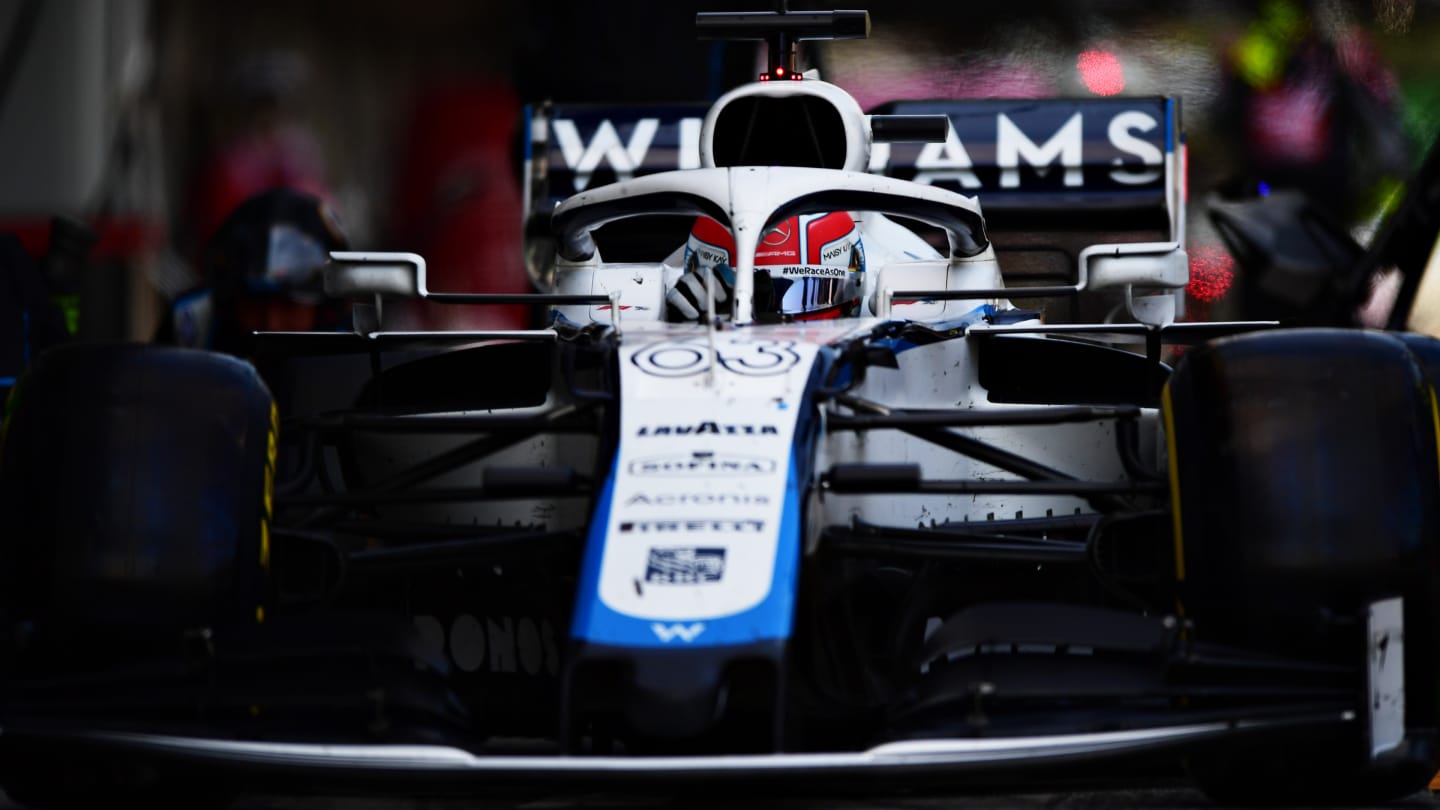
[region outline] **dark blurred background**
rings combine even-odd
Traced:
[[[545,101],[689,101],[710,99],[756,73],[761,54],[754,44],[697,42],[692,25],[697,10],[765,10],[773,5],[746,0],[624,2],[428,0],[254,0],[244,3],[198,3],[187,0],[0,0],[0,232],[15,232],[28,253],[43,257],[56,234],[51,217],[63,214],[94,233],[83,267],[72,268],[70,329],[85,337],[148,339],[173,296],[200,282],[200,251],[222,218],[248,195],[278,183],[309,191],[332,203],[354,248],[421,251],[431,259],[436,288],[512,287],[522,263],[518,150],[525,103]],[[946,3],[888,0],[871,8],[872,39],[831,44],[801,56],[868,106],[899,98],[1174,94],[1182,98],[1192,204],[1214,193],[1242,196],[1299,188],[1363,241],[1396,203],[1406,178],[1440,132],[1440,2],[1430,0],[1262,0],[1258,2],[1068,2]],[[1228,272],[1229,258],[1202,212],[1188,217],[1190,248],[1198,274]],[[829,6],[796,0],[794,10]]]

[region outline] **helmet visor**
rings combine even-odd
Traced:
[[[794,315],[850,305],[860,297],[861,274],[857,269],[822,265],[783,265],[756,268],[768,272],[773,290],[773,302],[768,311],[781,314]],[[757,296],[757,310],[762,308],[761,296]]]
[[[318,292],[320,272],[328,258],[325,245],[318,238],[291,224],[277,223],[270,228],[266,259],[262,274],[249,278],[249,287],[256,292],[285,293],[304,295]]]

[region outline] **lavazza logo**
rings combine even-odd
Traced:
[[[709,451],[696,451],[689,454],[680,454],[637,459],[629,463],[629,473],[634,476],[702,477],[709,476],[752,476],[773,474],[778,466],[773,459],[716,453]]]
[[[778,435],[778,428],[774,425],[770,425],[719,423],[711,421],[704,421],[693,424],[661,425],[640,427],[636,435],[640,437],[720,435],[733,436],[753,436]]]

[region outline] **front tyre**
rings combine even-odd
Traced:
[[[1354,711],[1360,720],[1337,732],[1231,744],[1197,752],[1190,763],[1196,780],[1206,793],[1225,802],[1380,802],[1421,790],[1435,770],[1434,742],[1437,714],[1437,619],[1440,613],[1440,461],[1437,448],[1436,376],[1427,371],[1426,356],[1440,357],[1436,342],[1370,332],[1313,329],[1276,331],[1225,339],[1186,354],[1164,393],[1174,507],[1179,602],[1194,627],[1194,639],[1355,669]],[[1366,609],[1373,601],[1402,596],[1405,634],[1406,738],[1398,757],[1370,763],[1365,729]]]

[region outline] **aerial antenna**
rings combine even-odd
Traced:
[[[788,0],[775,0],[775,11],[753,12],[700,12],[695,16],[699,39],[742,40],[762,40],[768,43],[768,69],[761,79],[802,79],[797,63],[798,41],[805,40],[865,39],[869,33],[869,16],[866,10],[805,11],[788,11]]]

